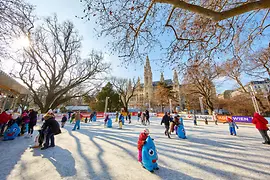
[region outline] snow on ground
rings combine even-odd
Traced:
[[[184,140],[177,137],[173,134],[172,139],[168,139],[164,134],[164,126],[160,126],[160,118],[152,118],[152,124],[148,127],[156,145],[159,157],[158,162],[160,169],[153,174],[144,169],[137,161],[137,140],[139,133],[146,127],[141,125],[134,119],[131,125],[126,124],[122,130],[117,129],[117,125],[115,122],[112,129],[104,128],[103,122],[81,123],[81,130],[77,131],[71,131],[73,125],[67,123],[65,129],[62,129],[62,134],[56,136],[56,147],[45,150],[35,149],[30,149],[29,146],[33,144],[33,139],[27,139],[23,137],[19,137],[13,141],[0,141],[0,180],[18,180],[22,179],[31,180],[86,179],[104,179],[131,180],[138,179],[142,180],[169,179],[211,179],[215,180],[220,179],[270,179],[269,166],[270,168],[269,153],[270,146],[261,144],[262,139],[259,133],[253,126],[240,125],[238,132],[238,136],[230,136],[228,132],[228,124],[220,124],[217,126],[212,123],[206,125],[202,122],[198,122],[198,126],[194,127],[191,121],[184,121],[188,139]]]

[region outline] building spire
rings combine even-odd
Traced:
[[[145,66],[147,69],[151,69],[149,57],[147,55],[146,59],[146,63]]]
[[[175,85],[179,85],[178,74],[176,70],[174,70],[173,81],[173,82]]]
[[[140,81],[140,77],[138,77],[136,85],[138,89],[139,88],[141,87],[140,84],[141,84]]]
[[[160,81],[162,84],[164,81],[164,76],[163,72],[161,72]]]
[[[128,84],[128,90],[131,91],[132,89],[132,84],[131,79],[129,79]]]

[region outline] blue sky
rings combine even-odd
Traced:
[[[70,20],[74,23],[76,28],[83,37],[83,55],[87,55],[88,51],[89,53],[91,49],[101,50],[105,55],[105,60],[112,63],[112,67],[111,74],[115,76],[123,77],[127,78],[138,77],[143,81],[143,65],[135,64],[129,65],[127,69],[121,65],[121,62],[115,54],[115,56],[109,55],[109,48],[107,51],[105,46],[107,42],[106,38],[97,38],[94,28],[97,26],[93,21],[85,21],[75,17],[76,16],[83,16],[83,7],[79,0],[32,0],[28,0],[28,2],[36,6],[36,14],[39,16],[50,16],[56,13],[60,22],[66,20]],[[159,58],[160,54],[157,53],[149,55],[149,56],[153,74],[153,81],[160,80],[160,72],[163,71],[165,79],[173,78],[173,71],[168,67],[163,68],[154,63],[151,59]],[[236,87],[236,83],[227,80],[223,78],[216,81],[219,84],[217,88],[218,93],[219,93],[226,89],[231,89]],[[251,80],[247,77],[244,78],[244,83],[245,83]]]

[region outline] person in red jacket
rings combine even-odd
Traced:
[[[258,113],[254,113],[253,120],[252,118],[252,123],[256,125],[256,127],[259,131],[265,141],[264,140],[263,144],[270,144],[270,139],[267,133],[268,129],[269,130],[267,126],[268,122],[265,118]]]
[[[149,130],[147,129],[144,130],[144,131],[140,133],[138,140],[138,146],[137,144],[138,150],[138,160],[141,164],[142,162],[142,148],[145,143],[146,140],[149,134]]]
[[[3,135],[3,133],[8,122],[8,121],[12,119],[12,114],[11,116],[12,111],[11,111],[7,109],[1,113],[0,116],[0,126],[1,130],[0,135]]]

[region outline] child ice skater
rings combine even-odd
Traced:
[[[238,126],[236,124],[231,118],[227,117],[227,122],[229,125],[230,136],[231,135],[237,136],[235,135],[237,135],[235,127],[238,129]]]
[[[122,129],[122,127],[124,120],[124,116],[121,114],[120,113],[119,120],[119,129]]]
[[[138,163],[139,161],[142,165],[142,151],[143,145],[144,145],[146,140],[149,135],[149,131],[148,129],[144,129],[144,131],[140,133],[138,140],[137,146],[138,148]]]

